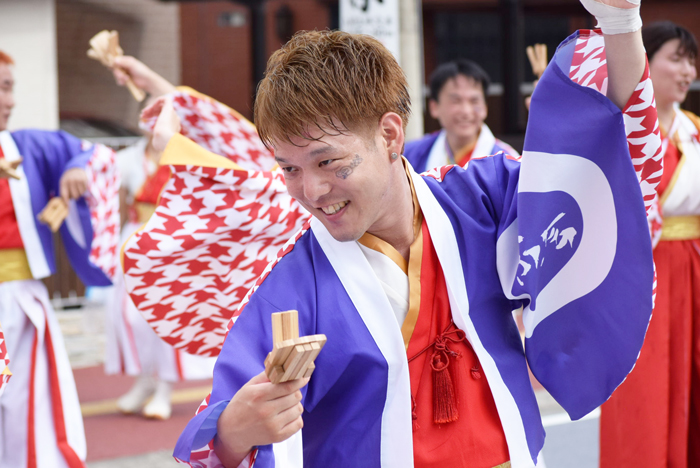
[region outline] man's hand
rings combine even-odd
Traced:
[[[88,179],[84,169],[78,168],[71,168],[64,172],[59,183],[59,195],[67,204],[70,199],[76,199],[82,196],[88,190]]]
[[[116,82],[121,86],[126,86],[129,76],[133,80],[134,84],[156,98],[175,91],[175,86],[173,85],[142,62],[131,56],[121,56],[115,58],[113,72]]]
[[[180,119],[175,111],[171,100],[165,97],[161,97],[152,104],[144,109],[141,114],[141,120],[148,120],[158,116],[154,128],[151,143],[152,148],[158,153],[162,153],[170,140],[175,134],[179,133],[181,128]]]
[[[9,178],[20,179],[20,177],[16,170],[22,161],[22,157],[14,161],[8,161],[4,158],[0,158],[0,179],[7,179]]]
[[[303,410],[301,403],[302,395],[300,389],[308,383],[309,378],[301,379],[272,385],[264,371],[252,379],[237,392],[219,418],[217,426],[217,435],[214,441],[215,452],[225,466],[237,466],[254,447],[284,441],[299,431],[303,426],[302,414]]]

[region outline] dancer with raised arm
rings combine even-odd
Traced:
[[[602,31],[581,31],[564,41],[534,94],[522,163],[504,153],[471,161],[466,169],[449,165],[419,177],[400,156],[410,107],[403,74],[391,54],[373,38],[337,32],[301,32],[271,58],[256,99],[256,123],[262,139],[273,151],[289,193],[282,192],[275,172],[249,171],[201,148],[177,133],[177,114],[171,105],[160,101],[153,145],[165,150],[162,161],[172,166],[178,179],[167,187],[151,222],[125,247],[125,276],[136,285],[146,263],[153,273],[167,274],[167,266],[157,260],[178,250],[180,243],[214,234],[226,239],[216,257],[211,251],[193,266],[212,272],[215,258],[226,260],[238,251],[248,264],[268,257],[244,243],[301,205],[312,217],[267,266],[235,314],[215,368],[213,391],[177,442],[175,457],[194,466],[416,466],[535,467],[545,439],[526,365],[575,420],[604,402],[633,367],[644,338],[652,306],[654,275],[646,211],[653,201],[660,165],[660,141],[641,39],[638,6],[625,1],[608,4],[584,1],[601,23]],[[270,314],[291,309],[298,310],[300,335],[325,334],[328,339],[311,378],[274,385],[263,373],[265,358],[272,345]],[[191,267],[184,282],[160,281],[158,286],[168,299],[153,307],[155,325],[174,326],[179,290],[189,290],[199,279]],[[228,276],[206,282],[209,296],[222,303],[233,284]],[[200,335],[179,323],[176,339],[198,335],[192,346],[213,349],[214,333]],[[525,351],[510,312],[524,306]],[[207,216],[208,224],[186,234],[198,212]],[[626,131],[623,121],[632,119],[637,124]],[[245,227],[245,235],[233,236],[233,230]],[[164,221],[176,224],[170,236]],[[193,311],[193,323],[203,320]]]
[[[662,136],[663,176],[658,187],[660,229],[655,229],[657,236],[654,257],[658,275],[658,293],[648,333],[635,369],[607,403],[602,407],[600,441],[602,467],[637,466],[670,467],[692,467],[700,465],[700,188],[700,117],[679,108],[697,75],[698,42],[689,30],[670,22],[660,22],[644,27],[642,34],[648,56]]]
[[[107,312],[105,370],[107,374],[125,374],[136,377],[134,384],[117,402],[118,411],[127,414],[140,414],[147,418],[168,419],[172,412],[171,398],[173,383],[185,380],[212,378],[214,359],[191,355],[170,345],[159,338],[148,324],[127,294],[121,268],[108,301]],[[161,191],[170,178],[169,166],[159,166],[159,155],[152,149],[150,132],[137,143],[116,153],[122,184],[121,191],[126,210],[126,219],[122,228],[120,245],[149,220],[158,201]],[[114,75],[118,84],[125,85],[132,79],[140,89],[148,93],[151,100],[167,94],[177,92],[177,88],[142,62],[132,56],[122,56],[115,59]]]

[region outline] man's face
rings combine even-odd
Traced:
[[[13,92],[14,80],[10,65],[4,63],[0,63],[0,131],[6,130],[11,112],[15,104]]]
[[[460,140],[471,141],[477,137],[487,115],[487,109],[484,91],[480,83],[463,75],[459,75],[446,81],[439,93],[436,100],[431,99],[429,105],[431,116],[438,120],[449,136]]]
[[[345,135],[329,136],[317,130],[311,137],[321,137],[317,142],[293,137],[291,142],[276,142],[275,156],[283,171],[289,193],[314,216],[321,221],[335,239],[342,242],[357,240],[366,232],[374,233],[389,229],[396,222],[397,210],[393,207],[397,177],[396,164],[401,160],[392,162],[388,154],[389,149],[379,130],[363,135],[351,133]]]

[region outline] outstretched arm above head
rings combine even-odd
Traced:
[[[646,57],[641,34],[642,23],[639,11],[640,0],[581,0],[582,4],[591,14],[595,16],[604,34],[608,69],[608,77],[607,97],[622,110],[632,95],[644,71],[646,64]]]
[[[176,90],[175,86],[138,59],[131,56],[122,56],[115,58],[113,72],[116,82],[121,86],[125,86],[129,78],[133,79],[134,84],[145,91],[149,93],[151,97],[156,98],[170,93]]]

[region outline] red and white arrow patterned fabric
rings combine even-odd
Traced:
[[[146,225],[125,243],[123,260],[126,286],[136,306],[160,337],[174,346],[192,354],[216,356],[221,349],[229,321],[248,291],[288,239],[309,217],[288,195],[281,172],[248,171],[192,166],[171,166],[173,174],[163,190],[157,209]]]
[[[119,195],[120,181],[115,159],[115,153],[110,148],[96,143],[93,150],[93,154],[86,167],[86,173],[89,184],[88,193],[86,197],[90,211],[91,224],[93,229],[93,237],[89,258],[90,262],[97,266],[112,280],[117,273],[120,220],[119,203]],[[90,144],[84,141],[84,145],[87,150]]]
[[[171,178],[165,186],[154,214],[145,226],[127,241],[124,248],[123,264],[127,289],[137,307],[159,336],[172,345],[189,353],[207,356],[217,356],[224,340],[228,324],[247,292],[278,254],[290,237],[309,219],[309,215],[287,192],[282,171],[278,169],[271,171],[215,168],[192,165],[173,165]],[[274,164],[274,158],[261,143],[251,124],[231,109],[206,97],[179,91],[174,97],[175,108],[182,121],[182,134],[191,137],[205,149],[221,154],[242,167],[252,169],[265,165],[269,168]]]
[[[268,171],[276,165],[273,154],[262,144],[254,125],[234,110],[221,103],[190,88],[182,87],[170,95],[175,110],[181,121],[181,134],[209,151],[227,158],[245,169]],[[141,122],[142,128],[152,132],[156,118]]]
[[[648,64],[643,75],[632,96],[623,110],[628,143],[631,156],[641,187],[654,246],[661,236],[661,220],[657,190],[663,171],[663,155],[661,135],[657,117],[656,106]],[[605,94],[607,90],[608,78],[603,34],[598,30],[582,31],[577,41],[569,75],[571,80],[583,86],[589,87]]]
[[[307,232],[310,227],[310,222],[307,220],[299,231],[294,236],[290,238],[280,250],[274,260],[268,264],[253,286],[248,292],[241,303],[239,309],[235,312],[228,325],[227,332],[234,325],[237,318],[241,314],[249,300],[250,297],[263,282],[274,267],[286,254],[292,251],[296,242]],[[190,461],[186,462],[175,457],[175,460],[182,464],[186,464],[194,468],[216,468],[223,467],[219,459],[214,452],[213,441],[210,441],[207,445],[191,452]],[[257,455],[257,449],[254,449],[243,461],[237,468],[253,468]],[[196,412],[198,414],[206,409],[208,406],[211,395],[210,393],[201,403]]]
[[[10,360],[8,355],[5,341],[3,332],[0,326],[0,396],[1,396],[12,374],[9,371],[9,366]]]
[[[660,241],[662,227],[662,219],[657,188],[661,180],[663,169],[663,153],[662,142],[649,66],[647,61],[643,75],[633,94],[623,110],[628,144],[631,157],[641,188],[653,247]],[[571,80],[581,85],[595,89],[602,93],[606,92],[608,83],[606,59],[603,34],[598,30],[582,31],[577,41],[569,76]],[[655,303],[657,283],[656,271],[654,270],[653,299]]]

